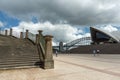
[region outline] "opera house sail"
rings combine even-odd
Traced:
[[[90,27],[91,34],[92,44],[98,44],[111,43],[119,43],[120,41],[120,37],[119,34],[120,36],[120,31],[114,31],[110,32],[105,30],[94,27]]]

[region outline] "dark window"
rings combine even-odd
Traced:
[[[98,32],[96,32],[96,38],[98,39],[109,40],[110,38],[110,37],[102,33]]]

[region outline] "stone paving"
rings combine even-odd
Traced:
[[[53,69],[45,70],[38,68],[25,69],[7,70],[1,70],[0,73],[0,80],[120,80],[120,54],[100,54],[95,56],[95,57],[91,54],[58,54],[58,56],[57,58],[54,54],[55,68]]]

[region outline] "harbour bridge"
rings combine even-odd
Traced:
[[[69,50],[73,48],[75,48],[79,46],[90,45],[92,41],[91,38],[92,37],[83,37],[78,39],[77,39],[67,43],[62,46],[61,45],[57,46],[53,46],[53,49],[55,49],[59,51],[65,51]]]

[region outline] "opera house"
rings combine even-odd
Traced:
[[[96,50],[99,49],[101,54],[120,54],[120,31],[110,31],[112,32],[108,31],[98,28],[94,27],[90,27],[91,39],[90,37],[91,40],[90,45],[80,45],[77,47],[70,50],[68,51],[71,53],[92,53],[92,52],[95,48]]]
[[[111,43],[120,43],[120,31],[114,31],[110,32],[105,30],[93,27],[90,27],[91,34],[91,38],[93,42],[93,44],[98,44]]]

